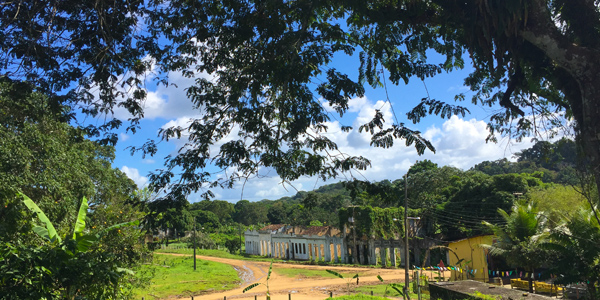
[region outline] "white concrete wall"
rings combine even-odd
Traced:
[[[300,235],[280,233],[281,230],[277,232],[273,231],[245,231],[246,243],[246,253],[256,255],[268,256],[285,259],[322,261],[345,262],[344,249],[346,246],[342,237],[335,237],[312,235]]]

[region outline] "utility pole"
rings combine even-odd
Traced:
[[[241,256],[242,252],[242,239],[241,228],[241,224],[238,223],[239,239],[240,244],[239,253]]]
[[[405,209],[404,215],[405,223],[404,221],[405,233],[405,281],[404,294],[404,298],[410,300],[409,291],[409,286],[410,282],[409,275],[409,253],[408,222],[408,208],[407,185],[407,178],[408,172],[404,175],[405,183],[405,204],[404,211]]]
[[[356,244],[356,231],[355,227],[356,227],[355,221],[356,223],[355,212],[355,206],[353,206],[352,223],[351,221],[353,228],[353,246],[352,250],[353,264],[357,264],[358,258],[358,256]]]
[[[197,240],[196,231],[196,219],[194,216],[194,229],[193,246],[193,255],[194,267],[194,271],[196,271],[196,244]]]

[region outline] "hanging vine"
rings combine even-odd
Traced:
[[[403,224],[404,212],[404,208],[380,208],[368,206],[355,206],[340,209],[339,212],[340,229],[343,230],[345,224],[349,228],[354,225],[357,237],[361,238],[376,239],[399,239],[404,237],[404,228]],[[353,216],[355,222],[351,223],[350,221]],[[409,210],[409,215],[412,215],[411,210]]]

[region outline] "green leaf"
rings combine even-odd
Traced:
[[[49,241],[51,241],[48,230],[46,228],[39,226],[34,226],[32,230],[41,237]]]
[[[113,225],[100,231],[96,236],[99,238],[102,235],[112,230],[113,230],[128,226],[135,226],[139,225],[140,220],[136,220],[134,221],[126,222]]]
[[[89,234],[87,235],[83,235],[77,236],[76,240],[77,244],[77,250],[81,252],[83,252],[87,251],[92,244],[98,240],[98,236],[96,235]]]
[[[22,193],[17,193],[24,198],[24,203],[28,208],[31,211],[36,214],[39,220],[46,225],[47,233],[47,237],[43,236],[41,237],[48,239],[53,242],[54,241],[62,242],[61,238],[58,235],[53,225],[49,219],[39,207],[28,197]],[[39,234],[37,230],[36,233]]]
[[[402,296],[404,296],[404,292],[397,287],[403,287],[400,285],[394,284],[390,284],[391,287]]]
[[[377,275],[377,277],[380,282],[384,282],[384,281],[380,275]]]
[[[269,269],[267,276],[267,281],[269,280],[272,272],[272,267],[273,261],[271,261]]]
[[[325,270],[329,273],[334,275],[342,279],[344,279],[343,275],[332,270],[327,270],[329,269]]]
[[[355,279],[353,278],[358,278],[359,276],[359,274],[356,274],[351,278]]]
[[[82,234],[84,229],[85,229],[85,221],[87,214],[88,206],[87,199],[83,196],[78,214],[75,226],[74,228],[73,239],[74,239],[78,238],[76,237]]]
[[[254,283],[250,285],[245,288],[244,287],[243,293],[247,292],[246,291],[250,290],[255,287],[261,284],[262,283]]]
[[[132,270],[125,268],[121,268],[119,267],[115,270],[117,270],[117,272],[130,274],[131,275],[135,275],[135,274]]]

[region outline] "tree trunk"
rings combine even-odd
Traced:
[[[555,86],[560,88],[563,92],[576,122],[576,132],[583,147],[588,166],[595,177],[596,186],[600,191],[600,52],[596,49],[580,46],[571,42],[556,26],[548,10],[547,2],[542,0],[532,0],[528,23],[520,34],[523,39],[541,50],[552,63],[547,67],[554,70],[549,77]],[[595,206],[600,203],[599,199],[595,199]],[[596,209],[594,210],[596,217],[600,222]]]
[[[533,293],[534,292],[533,288],[534,274],[534,270],[532,267],[530,270],[531,274],[532,275],[528,276],[529,292],[529,293]]]
[[[592,300],[598,299],[597,296],[596,282],[594,281],[589,281],[589,283],[587,283],[587,288],[589,296],[588,299],[594,299]]]

